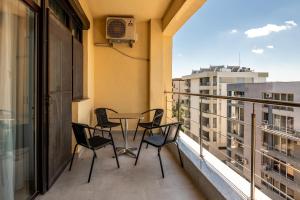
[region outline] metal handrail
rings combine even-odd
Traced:
[[[217,95],[200,94],[194,93],[189,93],[175,92],[165,91],[166,94],[174,94],[183,95],[194,96],[211,98],[222,99],[233,100],[237,100],[245,102],[256,103],[274,105],[284,106],[293,107],[299,107],[300,109],[300,102],[291,102],[287,101],[269,100],[252,98],[240,97],[236,97]]]
[[[266,104],[280,106],[291,107],[295,107],[299,108],[300,107],[300,103],[298,102],[282,101],[263,99],[250,98],[242,97],[237,97],[217,95],[201,94],[194,93],[174,92],[165,91],[165,94],[174,94],[188,96],[195,96],[200,97],[200,119],[202,119],[202,114],[204,112],[202,107],[203,101],[201,100],[208,98],[216,99],[231,100],[244,102],[251,103],[252,107],[251,118],[251,143],[250,147],[251,151],[250,174],[250,186],[251,184],[250,193],[250,200],[254,200],[255,194],[255,176],[257,176],[255,172],[255,154],[257,153],[261,153],[265,155],[265,154],[260,151],[256,149],[256,128],[261,128],[261,126],[256,124],[256,115],[255,110],[256,112],[255,105],[258,104]],[[202,120],[198,122],[200,126],[199,136],[200,150],[200,157],[203,157],[203,141],[202,124]],[[299,173],[298,169],[294,168],[295,171]],[[166,95],[166,101],[168,101],[168,97]],[[243,144],[242,149],[246,146]],[[178,121],[179,119],[179,112],[178,114]],[[178,103],[179,106],[179,100],[177,103]]]

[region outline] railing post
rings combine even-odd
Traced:
[[[253,110],[251,116],[251,182],[250,195],[250,199],[253,200],[255,199],[255,154],[256,144],[255,146],[256,140],[255,142],[256,136],[256,120],[255,107],[255,103],[253,103]]]
[[[200,97],[200,110],[199,108],[200,113],[200,117],[199,121],[200,127],[199,134],[199,138],[200,142],[199,140],[200,146],[200,157],[203,157],[203,145],[202,130],[202,97]]]
[[[180,94],[178,94],[177,107],[177,119],[179,123],[180,121]]]

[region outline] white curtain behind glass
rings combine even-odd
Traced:
[[[12,127],[14,123],[15,110],[16,106],[15,103],[16,93],[15,89],[17,58],[17,34],[17,20],[16,16],[18,13],[18,8],[19,4],[18,0],[1,0],[0,3],[0,199],[10,200],[14,199],[14,164]]]

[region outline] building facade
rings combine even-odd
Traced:
[[[185,95],[173,94],[172,97],[172,119],[180,121],[187,124],[182,128],[185,130],[187,126],[188,127],[190,126],[188,121],[190,117],[190,114],[188,110],[186,110],[184,105],[188,104],[189,102],[189,97]],[[172,92],[188,93],[189,91],[190,86],[189,81],[185,80],[181,78],[175,78],[173,79],[172,80]]]
[[[185,120],[185,132],[196,141],[199,142],[200,124],[200,104],[202,104],[202,134],[204,141],[205,148],[209,149],[215,155],[222,160],[225,160],[226,155],[225,151],[226,147],[227,121],[225,117],[227,113],[227,101],[225,100],[209,98],[201,98],[191,95],[183,105],[183,109],[186,110],[190,117]],[[220,95],[225,96],[227,95],[227,85],[234,83],[250,83],[265,82],[268,75],[268,73],[260,72],[255,72],[249,68],[234,66],[211,66],[208,68],[202,68],[198,71],[193,71],[191,75],[185,76],[183,78],[189,87],[187,91],[198,94]]]
[[[266,194],[274,199],[300,199],[300,176],[299,172],[300,162],[300,125],[296,122],[300,120],[300,109],[296,108],[258,104],[255,105],[256,121],[256,150],[260,152],[256,154],[256,167],[255,165],[256,174],[262,178],[255,181]],[[249,148],[251,145],[251,128],[249,124],[251,121],[251,116],[253,105],[236,101],[228,101],[228,119],[232,118],[235,120],[228,120],[227,135],[228,139],[227,144],[228,163],[239,173],[249,179],[250,160],[251,152]],[[237,96],[251,98],[258,98],[285,101],[296,102],[300,101],[300,82],[276,82],[272,83],[235,84],[228,85],[228,96]]]

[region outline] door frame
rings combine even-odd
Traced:
[[[35,143],[36,151],[36,193],[32,197],[33,200],[39,193],[45,193],[49,189],[48,180],[48,139],[49,134],[48,129],[49,129],[48,118],[48,106],[49,102],[48,97],[48,27],[48,18],[49,0],[40,0],[40,6],[33,0],[19,0],[26,4],[29,8],[35,12],[36,16],[36,71],[35,75],[36,89],[35,93],[36,97],[36,145]],[[90,25],[89,21],[87,17],[81,7],[78,0],[59,0],[63,8],[69,16],[73,17],[76,22],[81,24],[81,30],[85,30],[89,29]]]

